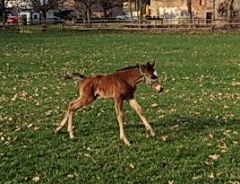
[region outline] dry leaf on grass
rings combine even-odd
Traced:
[[[234,81],[233,83],[232,81],[232,86],[236,87],[239,86],[240,86],[240,82],[238,82]]]
[[[181,125],[177,124],[170,127],[171,130],[174,129],[180,128],[178,127]]]
[[[208,136],[210,139],[213,139],[214,137],[212,133],[209,133]]]
[[[154,108],[158,106],[158,104],[156,103],[154,103],[150,105],[153,109]]]
[[[198,176],[196,176],[192,177],[192,180],[197,180],[202,178],[202,176],[200,175]]]
[[[162,137],[161,135],[161,140],[164,142],[168,141],[169,139],[168,135],[163,135]]]
[[[129,167],[132,169],[136,168],[135,167],[133,163],[132,163],[128,165],[130,166]]]
[[[86,154],[85,152],[84,157],[89,158],[91,158],[91,155],[87,153]]]
[[[209,155],[209,159],[210,158],[213,160],[218,160],[220,157],[220,155],[216,154],[212,155]]]
[[[33,123],[31,123],[27,125],[27,128],[29,128],[33,127]]]
[[[213,179],[215,178],[214,174],[212,173],[211,172],[208,176],[208,178]]]
[[[37,182],[41,179],[40,178],[39,176],[36,176],[32,178],[32,181]]]

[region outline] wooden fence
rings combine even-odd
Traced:
[[[52,28],[59,31],[72,30],[127,30],[132,31],[130,30],[136,31],[141,30],[141,31],[164,32],[169,32],[174,31],[172,32],[190,31],[209,32],[225,30],[229,31],[234,30],[240,30],[240,19],[235,19],[230,21],[225,19],[200,19],[200,18],[189,20],[191,19],[187,19],[180,18],[178,19],[155,19],[139,21],[140,20],[127,20],[105,19],[93,20],[90,24],[84,23],[81,21],[65,21],[64,23],[56,24],[52,24],[47,27]],[[39,25],[28,25],[26,26],[22,25],[20,26],[10,26],[13,30],[23,32],[32,32],[39,31],[43,30],[43,26]]]

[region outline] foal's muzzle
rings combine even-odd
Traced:
[[[152,84],[152,87],[159,93],[163,92],[164,88],[159,82],[156,82]]]
[[[161,86],[159,92],[158,90],[159,94],[161,91],[162,93],[164,89],[165,88]]]

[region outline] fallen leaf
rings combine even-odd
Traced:
[[[156,103],[154,103],[150,105],[153,109],[154,108],[158,106],[158,104]]]
[[[170,127],[171,131],[173,129],[179,128],[179,126],[181,125],[177,124]]]
[[[223,150],[228,150],[228,146],[223,142],[221,143],[220,144],[218,147]]]
[[[91,155],[87,153],[86,154],[85,152],[84,157],[89,158],[91,158]]]
[[[31,123],[27,125],[27,128],[31,128],[33,125],[33,123]]]
[[[212,155],[209,155],[209,159],[210,158],[213,160],[218,160],[220,157],[220,155],[216,154]]]
[[[211,161],[205,161],[204,163],[208,166],[212,166],[213,164],[213,162]]]
[[[52,113],[52,111],[50,110],[46,112],[45,113],[46,116],[50,116]]]
[[[196,176],[192,177],[192,180],[197,180],[202,178],[201,174],[200,176]]]
[[[222,108],[227,109],[230,107],[228,105],[223,105],[225,106]]]
[[[16,101],[16,100],[18,96],[18,94],[15,94],[13,98],[11,98],[11,101]]]
[[[213,179],[215,178],[214,174],[212,172],[209,176],[208,174],[208,178]]]
[[[165,116],[164,115],[160,115],[159,118],[159,119],[163,119]]]
[[[34,127],[33,130],[36,131],[40,129],[40,127]]]
[[[232,86],[237,87],[235,86],[240,86],[240,82],[232,82]]]
[[[208,136],[210,139],[214,139],[212,138],[214,137],[212,133],[209,133]]]
[[[166,135],[162,135],[164,136],[161,136],[161,140],[164,142],[168,141],[169,139],[170,138]]]
[[[75,176],[72,174],[68,174],[67,177],[69,178],[73,178]]]
[[[21,130],[21,128],[19,127],[15,129],[15,132],[17,132]]]
[[[172,112],[176,112],[177,110],[173,108],[171,108],[170,111]]]
[[[32,181],[37,182],[41,179],[40,178],[39,176],[36,176],[32,178]]]
[[[135,168],[135,167],[133,163],[132,163],[128,166],[133,169]]]

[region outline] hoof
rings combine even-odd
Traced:
[[[156,133],[151,129],[149,131],[148,129],[146,133],[148,133],[146,134],[152,137],[155,137],[156,135]]]
[[[72,132],[69,133],[70,139],[74,139],[75,138]]]
[[[62,128],[56,128],[54,132],[54,133],[58,133],[61,129]]]
[[[126,145],[129,146],[131,145],[129,141],[125,138],[126,139],[121,139],[121,142]]]
[[[150,135],[153,137],[157,136],[156,135],[154,131],[152,130],[150,130]]]

